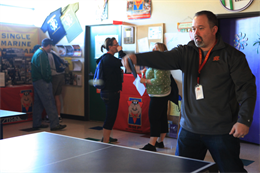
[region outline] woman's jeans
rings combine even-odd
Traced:
[[[106,109],[106,116],[105,121],[103,127],[103,128],[108,130],[112,130],[113,127],[117,116],[118,107],[119,105],[120,93],[119,91],[115,92],[107,91],[102,91],[102,89],[100,95],[102,100],[104,101]]]

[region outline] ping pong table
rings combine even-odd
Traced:
[[[9,172],[23,172],[50,173],[71,172],[75,173],[82,172],[162,172],[217,172],[217,167],[215,163],[181,157],[165,154],[126,147],[94,141],[66,136],[47,132],[41,132],[32,134],[0,140],[0,172],[8,173]]]
[[[17,116],[26,115],[26,113],[22,112],[11,111],[5,110],[1,110],[0,108],[0,140],[3,139],[3,130],[2,119],[4,118]]]

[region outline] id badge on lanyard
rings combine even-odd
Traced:
[[[203,90],[202,85],[198,84],[195,86],[195,90],[196,100],[204,99]]]
[[[199,47],[199,67],[198,74],[199,74],[197,78],[197,85],[195,87],[195,92],[196,100],[204,99],[203,88],[201,84],[200,83],[200,73],[201,71],[208,59],[211,51],[213,49],[217,42],[217,39],[215,43],[215,44],[208,52],[202,64],[202,51]]]

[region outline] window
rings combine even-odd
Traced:
[[[0,22],[3,23],[21,24],[24,25],[34,25],[35,19],[35,13],[34,15],[35,10],[34,8],[19,6],[12,5],[8,4],[0,4]]]

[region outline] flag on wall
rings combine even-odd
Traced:
[[[53,43],[54,45],[58,43],[66,34],[66,32],[62,24],[60,19],[61,15],[61,8],[58,9],[50,14],[45,20],[41,27],[41,30],[45,33],[47,30],[49,35],[49,36],[53,41]]]
[[[3,48],[16,48],[23,49],[25,56],[30,54],[34,46],[34,45],[39,44],[39,29],[35,27],[26,27],[14,25],[6,25],[0,24],[0,53]]]
[[[150,18],[151,16],[151,0],[127,0],[127,15],[128,19],[139,19]]]
[[[76,15],[77,10],[78,12],[79,7],[79,3],[77,2],[78,3],[70,4],[63,9],[62,12],[62,16],[60,18],[67,35],[66,36],[67,39],[69,43],[73,40],[83,31],[78,19]]]

